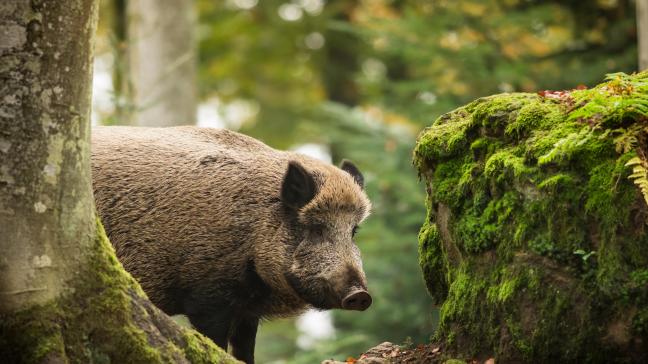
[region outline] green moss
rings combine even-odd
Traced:
[[[562,114],[555,104],[551,104],[540,102],[527,102],[521,106],[514,121],[505,126],[504,132],[508,136],[519,139],[528,135],[535,130],[549,128],[561,122]]]
[[[437,339],[464,356],[495,355],[503,361],[540,362],[600,362],[624,360],[638,354],[632,340],[648,341],[648,285],[636,283],[648,264],[648,229],[645,224],[648,211],[639,189],[629,180],[630,170],[625,164],[636,155],[636,134],[628,134],[648,119],[648,73],[613,81],[591,90],[579,91],[560,100],[531,94],[506,94],[483,98],[442,117],[421,134],[414,152],[414,161],[428,186],[428,219],[419,236],[420,264],[429,289],[433,288],[435,301],[444,298]],[[614,341],[607,330],[621,314],[632,316],[624,334]],[[444,217],[450,240],[437,231],[441,204],[448,207],[450,215]]]
[[[476,253],[491,248],[495,243],[495,239],[497,235],[498,226],[495,225],[481,222],[485,220],[484,215],[478,215],[468,214],[461,217],[456,224],[455,236],[458,242],[462,247],[464,251],[471,253]]]
[[[471,123],[471,119],[464,119],[459,123],[445,123],[440,118],[435,126],[433,134],[425,134],[421,137],[426,138],[426,142],[422,148],[421,152],[439,157],[443,157],[452,156],[456,151],[460,150],[464,147],[467,140],[467,135],[470,130]],[[456,114],[464,114],[460,109]]]
[[[517,225],[512,224],[512,212],[517,208],[521,201],[515,193],[507,192],[501,198],[493,199],[489,199],[485,202],[473,200],[470,207],[464,209],[465,213],[454,222],[453,229],[457,245],[461,246],[462,250],[471,253],[477,253],[495,247],[504,235]],[[504,254],[506,252],[502,251],[500,253]]]
[[[508,150],[504,149],[490,155],[485,164],[484,173],[487,178],[491,178],[498,182],[502,182],[511,179],[511,177],[519,178],[526,173],[528,173],[530,169],[525,166],[523,158]]]
[[[442,182],[434,186],[432,193],[434,194],[436,200],[450,206],[455,207],[461,201],[461,197],[464,193],[463,189],[466,185],[461,183],[465,170],[471,167],[470,166],[464,167],[465,162],[461,160],[454,160],[441,166],[435,170],[435,179],[442,181]]]
[[[516,93],[502,95],[498,97],[489,97],[480,99],[468,106],[469,109],[472,109],[472,118],[479,124],[488,129],[492,135],[500,135],[508,125],[515,121],[517,117],[518,111],[523,105],[527,104],[530,99],[537,98],[537,96],[533,95]]]
[[[34,307],[0,318],[0,356],[9,362],[22,363],[37,363],[45,361],[65,361],[83,363],[172,363],[184,357],[195,363],[232,363],[236,362],[210,341],[195,332],[175,326],[172,320],[152,306],[137,283],[120,265],[100,223],[97,221],[97,234],[84,271],[80,272],[71,293],[45,305]],[[151,321],[163,327],[154,327]],[[168,336],[162,336],[161,330]]]
[[[466,361],[458,359],[449,359],[445,361],[444,360],[444,364],[465,364],[466,362]]]
[[[506,303],[508,299],[512,296],[516,288],[519,283],[517,278],[503,280],[499,285],[495,286],[495,285],[488,288],[487,296],[488,300],[492,303]]]
[[[185,356],[192,364],[228,363],[234,361],[228,358],[222,350],[214,345],[206,338],[199,333],[192,330],[186,330],[184,334],[184,339],[186,343],[186,346],[184,350]]]
[[[565,191],[569,191],[573,190],[574,184],[578,182],[578,178],[573,175],[569,173],[558,173],[553,175],[552,175],[538,183],[537,185],[540,190],[546,191],[550,193],[559,193],[564,190]]]
[[[630,155],[621,155],[618,160],[608,160],[600,163],[591,169],[586,191],[588,196],[585,205],[585,210],[596,216],[602,224],[610,227],[619,225],[624,227],[628,222],[630,210],[626,208],[618,208],[621,206],[627,206],[633,203],[636,197],[636,191],[632,185],[625,183],[618,183],[629,174],[625,167],[625,163],[630,157]]]
[[[21,313],[7,317],[0,317],[0,348],[2,351],[0,356],[11,362],[13,358],[22,358],[21,362],[30,363],[43,362],[46,357],[53,358],[65,358],[65,352],[64,342],[60,332],[60,323],[55,319],[58,314],[58,306],[51,304],[41,306],[37,309],[30,309]],[[24,323],[21,327],[19,331],[14,329],[17,323]],[[22,319],[29,316],[29,320]],[[30,348],[26,351],[22,348]],[[18,360],[12,361],[19,362]]]
[[[436,305],[444,301],[447,293],[447,277],[442,273],[448,270],[445,266],[448,262],[444,260],[445,256],[442,250],[442,245],[438,230],[436,225],[425,224],[422,228],[419,234],[419,263],[425,276],[435,277],[435,279],[426,280],[427,288]]]
[[[491,137],[484,136],[477,139],[471,143],[470,148],[473,153],[475,160],[483,160],[486,155],[490,155],[501,147],[502,143],[498,139]]]

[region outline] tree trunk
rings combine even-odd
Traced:
[[[0,5],[0,151],[0,312],[0,358],[8,363],[55,362],[103,362],[126,363],[183,362],[234,362],[230,357],[198,333],[180,328],[151,304],[137,284],[120,266],[100,224],[96,222],[91,186],[89,124],[92,45],[97,16],[97,0],[56,1],[5,0]]]
[[[111,4],[110,13],[112,34],[114,35],[112,47],[114,56],[112,77],[114,94],[114,104],[115,108],[113,121],[110,123],[125,124],[133,124],[133,118],[134,105],[132,93],[132,86],[128,56],[128,31],[127,0],[113,0],[109,3]]]
[[[195,17],[192,0],[139,0],[137,1],[128,1],[128,8],[129,72],[131,76],[134,110],[132,123],[141,126],[163,126],[196,124],[196,48],[194,34]]]
[[[95,4],[90,1],[76,1],[68,7],[52,1],[34,5],[26,0],[12,0],[2,6],[1,44],[2,109],[0,113],[0,140],[2,179],[0,186],[0,229],[2,257],[0,289],[2,296],[0,303],[2,312],[11,312],[55,299],[67,290],[66,283],[74,276],[82,257],[80,253],[88,250],[92,243],[95,230],[89,168],[89,125],[87,121],[90,108],[91,44],[96,14]],[[69,261],[74,256],[80,257],[79,261]]]
[[[352,107],[358,105],[360,97],[359,88],[355,80],[355,76],[360,68],[359,51],[363,44],[359,37],[346,31],[342,31],[335,29],[328,29],[325,34],[326,43],[324,51],[327,61],[323,63],[322,69],[324,85],[328,99]],[[330,2],[327,6],[340,8],[334,17],[334,20],[341,23],[350,23],[351,15],[359,5],[359,1],[335,0]]]
[[[636,0],[637,31],[638,43],[639,65],[639,71],[648,69],[648,0]]]

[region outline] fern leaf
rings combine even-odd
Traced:
[[[644,161],[638,157],[634,157],[626,162],[625,166],[632,166],[632,174],[628,178],[640,189],[645,201],[648,205],[648,167],[647,169],[648,162]]]

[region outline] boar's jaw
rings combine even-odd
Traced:
[[[339,308],[341,308],[341,300],[335,293],[328,282],[325,279],[316,277],[317,278],[305,279],[301,278],[292,272],[288,272],[284,274],[287,281],[300,298],[310,305],[317,309],[324,310]]]

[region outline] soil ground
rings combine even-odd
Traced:
[[[485,361],[473,360],[474,359],[466,360],[448,359],[448,355],[444,355],[443,349],[438,343],[420,344],[409,348],[405,348],[389,342],[385,342],[377,346],[368,350],[357,358],[353,357],[349,357],[345,362],[330,360],[326,360],[321,364],[438,364],[447,363],[457,364],[461,363],[478,364],[495,364],[494,359],[489,359]]]

